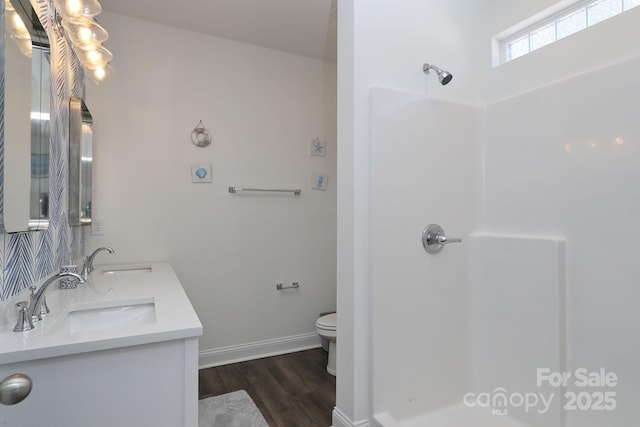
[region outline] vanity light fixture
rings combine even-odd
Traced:
[[[98,0],[53,0],[57,18],[61,25],[73,49],[85,72],[85,76],[98,85],[113,73],[113,69],[109,64],[114,55],[102,45],[108,38],[108,32],[94,20],[95,16],[101,13],[102,8]]]

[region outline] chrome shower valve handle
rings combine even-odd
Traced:
[[[458,243],[462,242],[462,238],[454,238],[442,235],[436,235],[435,238],[436,242],[430,244],[438,244],[442,245],[452,243]]]
[[[462,242],[462,238],[455,238],[446,236],[442,227],[436,224],[429,224],[424,228],[422,235],[422,241],[424,249],[431,254],[435,254],[441,251],[444,245],[452,243],[458,243]]]

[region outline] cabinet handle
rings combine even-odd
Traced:
[[[25,374],[17,373],[4,378],[0,383],[0,403],[6,405],[13,405],[18,403],[25,399],[30,393],[32,389],[32,379]]]

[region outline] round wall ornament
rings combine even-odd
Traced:
[[[201,120],[191,134],[191,139],[192,143],[198,147],[206,147],[210,145],[211,141],[211,137],[210,132],[206,129]]]

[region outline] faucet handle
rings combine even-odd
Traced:
[[[45,296],[43,294],[41,305],[40,304],[39,316],[37,317],[41,318],[42,315],[45,315],[50,313],[50,310],[47,304]]]
[[[86,256],[82,258],[81,264],[80,273],[79,273],[82,278],[86,280],[88,277],[89,271],[88,273],[89,256]]]
[[[30,317],[28,314],[28,304],[25,300],[20,302],[15,305],[18,309],[18,320],[13,330],[15,332],[22,332],[34,329],[34,326]]]
[[[45,295],[42,295],[42,300],[38,312],[33,314],[32,321],[36,322],[42,320],[42,316],[51,313],[46,301]],[[32,285],[29,289],[31,290],[31,304],[35,304],[35,295],[36,287]]]

